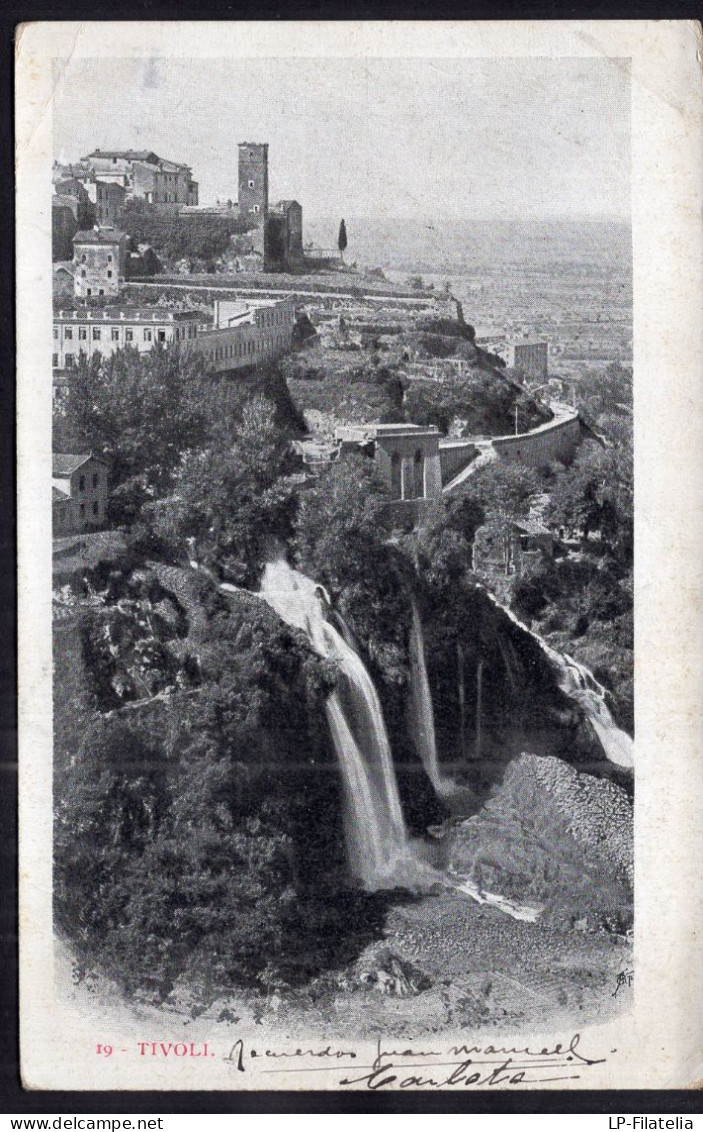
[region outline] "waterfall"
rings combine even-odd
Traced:
[[[412,620],[410,638],[411,690],[411,699],[414,723],[413,739],[424,768],[436,792],[441,795],[451,789],[451,784],[442,776],[437,751],[433,708],[425,658],[423,629],[418,605],[415,596],[411,594]]]
[[[484,590],[491,602],[510,618],[513,623],[535,640],[557,674],[557,680],[560,690],[580,706],[593,728],[609,761],[621,767],[630,769],[634,768],[634,744],[632,738],[615,724],[607,704],[605,690],[586,667],[567,654],[562,654],[553,648],[538,634],[521,622],[510,609],[501,604],[490,591]]]
[[[282,559],[267,563],[262,580],[260,594],[285,622],[304,631],[318,654],[337,663],[339,672],[338,685],[327,701],[326,712],[343,779],[345,798],[345,830],[350,869],[365,887],[372,890],[402,883],[410,885],[437,879],[429,868],[416,857],[409,842],[401,807],[390,748],[379,698],[371,678],[360,656],[343,636],[327,618],[329,600],[324,590],[311,579],[293,569]]]

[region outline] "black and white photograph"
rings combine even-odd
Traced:
[[[31,319],[41,326],[42,458],[52,470],[40,483],[48,554],[41,576],[51,633],[51,711],[42,716],[49,756],[24,813],[42,813],[51,901],[52,1009],[67,1021],[62,1064],[74,1087],[358,1089],[589,1088],[617,1072],[615,1035],[631,1025],[638,976],[634,817],[640,780],[635,671],[636,537],[633,383],[644,382],[633,337],[633,59],[563,43],[553,50],[426,53],[366,54],[295,50],[251,50],[243,27],[223,24],[205,59],[187,24],[173,54],[147,25],[125,25],[123,50],[109,51],[109,27],[87,24],[88,48],[63,31],[47,60],[52,116],[31,178],[45,236],[32,262],[39,290]],[[29,1071],[40,1089],[61,1070]]]

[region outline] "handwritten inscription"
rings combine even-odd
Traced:
[[[225,1058],[239,1073],[256,1068],[265,1073],[293,1073],[310,1074],[341,1070],[340,1061],[350,1067],[343,1070],[336,1083],[343,1087],[361,1087],[373,1091],[390,1087],[402,1089],[418,1088],[437,1089],[468,1087],[519,1086],[578,1080],[585,1070],[606,1060],[586,1056],[580,1047],[582,1037],[577,1033],[567,1042],[541,1048],[485,1045],[460,1045],[430,1050],[417,1047],[386,1048],[379,1038],[373,1062],[364,1065],[354,1064],[358,1059],[358,1052],[330,1047],[288,1050],[276,1049],[257,1050],[246,1046],[242,1038],[236,1041]],[[318,1064],[299,1064],[310,1059]]]

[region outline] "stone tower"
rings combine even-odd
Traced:
[[[268,162],[268,144],[243,142],[238,145],[238,206],[240,216],[256,222],[257,228],[253,235],[257,249],[263,254],[264,248],[264,236],[269,209]]]

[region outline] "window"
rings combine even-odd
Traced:
[[[72,328],[68,327],[67,326],[64,330],[64,335],[65,339],[72,340],[73,335],[72,332]]]
[[[143,332],[143,337],[144,341],[148,341],[148,342],[152,341],[152,330],[145,328]]]
[[[419,448],[415,453],[414,457],[413,476],[413,498],[420,498],[424,496],[424,459],[422,451]]]
[[[92,341],[99,341],[101,338],[101,328],[97,327],[92,327]]]
[[[85,490],[85,475],[81,475],[79,479],[79,490],[82,494]]]
[[[53,338],[57,340],[59,336],[58,327],[54,327],[53,330]]]
[[[92,485],[94,489],[98,487],[99,480],[99,476],[98,473],[93,473],[92,478]]]
[[[87,327],[79,327],[78,333],[79,335],[79,340],[87,340]]]
[[[251,190],[255,187],[255,183],[254,180],[250,179],[248,182],[248,186]]]
[[[59,361],[59,357],[57,353],[53,353],[55,354],[52,354],[52,364],[53,368],[58,368]]]
[[[254,205],[253,211],[258,214],[260,211],[260,207],[257,203],[257,205]]]
[[[164,329],[158,329],[157,334],[159,342],[165,342],[166,338],[166,333]]]
[[[107,262],[110,263],[114,262],[113,261],[113,256],[110,254],[108,254],[107,258]]]
[[[104,295],[104,291],[101,287],[98,292],[99,296],[100,296]]]
[[[97,517],[99,513],[99,506],[97,501],[94,501],[92,505],[92,509],[93,515]]]
[[[112,270],[108,270],[107,273],[107,278],[110,279],[112,278],[113,274]]]
[[[80,506],[80,514],[81,518],[85,518],[85,503],[81,503]]]
[[[86,294],[89,296],[93,295],[92,294],[92,290],[91,288],[87,288],[86,290]]]
[[[71,353],[66,353],[65,358],[65,368],[73,368],[74,364],[74,355]]]
[[[119,328],[113,327],[111,330],[111,341],[119,341]]]
[[[391,493],[394,498],[400,498],[402,494],[401,475],[401,460],[399,452],[395,451],[392,455],[391,460]]]
[[[81,271],[81,277],[84,278],[86,277],[87,273],[85,268],[82,268]]]
[[[84,253],[81,257],[81,263],[85,264],[87,261],[86,256]]]
[[[125,340],[129,342],[133,341],[133,332],[132,328],[126,328],[125,333]]]

